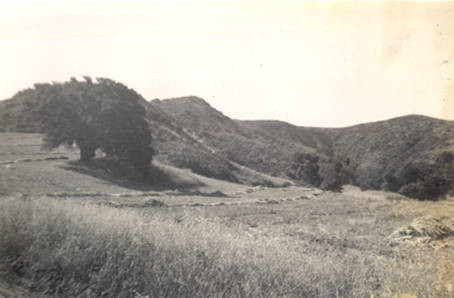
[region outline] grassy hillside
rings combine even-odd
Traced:
[[[364,189],[386,189],[399,192],[420,199],[437,199],[454,190],[454,122],[414,115],[342,128],[328,128],[300,127],[280,121],[241,121],[232,119],[213,108],[201,98],[190,96],[165,100],[141,101],[147,110],[147,117],[151,127],[157,160],[181,168],[187,168],[198,174],[228,181],[254,185],[285,185],[290,179],[328,189],[338,189],[344,184],[355,184]],[[39,94],[29,89],[18,93],[12,99],[0,102],[0,131],[40,132],[37,120],[32,118],[27,109],[27,103],[39,101]],[[279,177],[284,180],[272,178]]]
[[[232,120],[213,108],[200,98],[187,97],[161,101],[156,105],[174,118],[178,125],[194,133],[195,137],[217,153],[228,159],[256,170],[273,175],[305,180],[306,182],[319,181],[315,185],[330,188],[350,183],[357,185],[364,189],[379,189],[383,188],[421,199],[435,199],[443,196],[454,188],[454,122],[413,115],[377,122],[342,128],[321,128],[299,127],[280,121],[244,121]],[[297,159],[294,154],[299,154]]]
[[[197,132],[209,129],[206,122],[194,122],[205,129],[198,129],[191,126],[186,126],[179,120],[184,116],[169,113],[160,100],[153,100],[146,106],[148,119],[150,122],[153,138],[153,146],[156,148],[157,154],[156,158],[163,162],[177,167],[190,169],[196,173],[206,176],[224,180],[252,185],[258,184],[272,186],[281,186],[289,183],[288,180],[277,179],[264,173],[251,170],[235,163],[235,159],[230,159],[211,147],[203,138],[207,136],[200,137]],[[222,127],[221,116],[217,120],[210,122],[217,124],[211,128]],[[189,110],[195,106],[190,104],[180,112],[187,115]],[[203,100],[199,99],[199,102],[206,104]],[[221,115],[220,113],[212,109],[216,114]]]
[[[300,128],[284,122],[274,121],[240,121],[231,119],[216,110],[203,100],[196,97],[184,97],[156,102],[155,105],[174,117],[179,126],[191,131],[205,145],[224,157],[240,164],[271,175],[286,177],[291,164],[292,156],[298,152],[319,152],[326,155],[330,147],[330,136],[323,129],[311,128]]]

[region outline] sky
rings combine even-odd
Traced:
[[[6,99],[37,82],[67,81],[72,77],[107,77],[123,83],[139,92],[148,100],[194,95],[205,99],[210,105],[234,119],[276,119],[304,126],[339,127],[411,114],[420,114],[454,121],[454,2],[427,3],[423,2],[254,1],[92,1],[79,0],[49,1],[0,0],[0,99]]]

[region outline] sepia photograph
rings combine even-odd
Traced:
[[[158,0],[0,0],[0,298],[15,297],[173,297],[388,297],[393,298],[454,297],[454,1],[434,1]]]

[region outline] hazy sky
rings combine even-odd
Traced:
[[[5,99],[36,82],[63,81],[75,76],[108,77],[132,87],[148,99],[198,95],[228,116],[239,119],[278,119],[300,125],[323,126],[342,126],[414,113],[454,120],[454,2],[434,3],[410,2],[403,3],[389,2],[373,3],[270,1],[152,1],[0,1],[0,98]]]

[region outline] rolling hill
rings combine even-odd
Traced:
[[[339,184],[353,184],[365,189],[379,189],[383,188],[404,193],[410,196],[427,199],[445,193],[454,186],[454,165],[453,161],[454,143],[454,122],[417,115],[411,115],[387,120],[341,128],[298,127],[281,121],[243,121],[230,119],[198,97],[185,97],[154,102],[154,106],[158,107],[174,117],[179,126],[190,129],[199,140],[226,158],[259,171],[278,176],[297,179],[308,176],[304,171],[311,168],[309,160],[315,156],[316,170],[312,175],[319,175],[319,186],[329,186],[328,180],[337,180]],[[425,183],[424,189],[432,188],[429,195],[419,188]],[[298,154],[303,157],[296,158]]]
[[[231,161],[274,176],[287,177],[291,167],[293,155],[298,152],[318,152],[324,156],[330,155],[331,141],[331,136],[326,129],[297,127],[288,123],[277,121],[241,121],[231,119],[215,109],[202,99],[195,97],[184,97],[153,102],[152,106],[160,109],[173,116],[178,126],[183,127],[191,131],[193,136],[213,152],[222,156]]]
[[[147,118],[151,127],[153,139],[153,147],[157,153],[155,160],[181,168],[187,168],[198,174],[218,179],[252,185],[284,186],[292,182],[287,179],[277,178],[235,163],[214,152],[204,144],[191,130],[181,126],[175,118],[156,105],[156,100],[148,103],[143,97],[141,101],[147,112]],[[20,91],[14,95],[11,99],[0,101],[0,131],[8,132],[41,133],[39,120],[33,117],[29,107],[38,105],[41,97],[39,89],[35,87]]]
[[[159,161],[182,168],[188,168],[196,173],[219,179],[247,184],[276,186],[288,183],[289,179],[303,183],[309,183],[324,188],[335,189],[344,184],[353,184],[365,189],[387,189],[421,199],[436,199],[454,191],[454,121],[447,121],[416,115],[405,116],[388,120],[340,128],[299,127],[282,121],[244,121],[231,119],[214,108],[201,98],[190,96],[163,100],[156,99],[148,102],[144,99],[143,104],[147,110],[147,117],[152,129],[153,145],[158,153],[156,157]],[[39,132],[39,123],[30,116],[24,103],[37,101],[39,97],[32,89],[18,93],[10,99],[0,102],[0,131]]]

